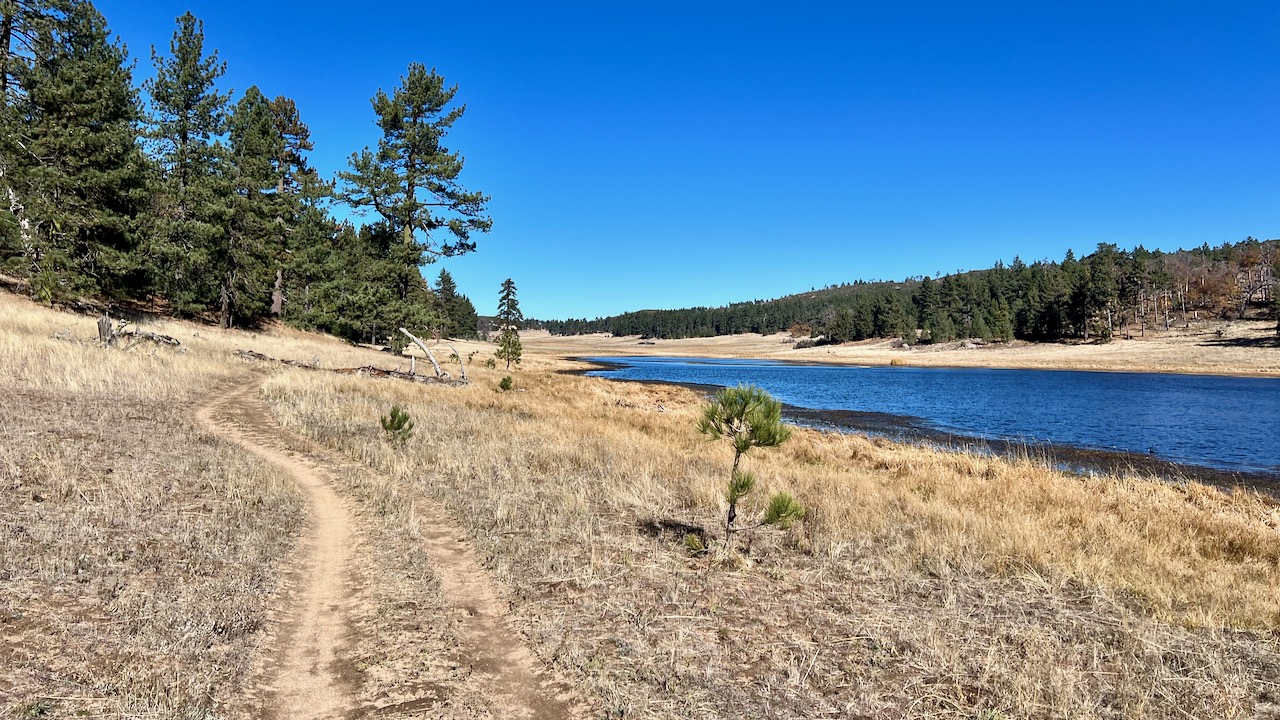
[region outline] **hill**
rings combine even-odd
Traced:
[[[1249,237],[1241,242],[1168,253],[1104,244],[1080,260],[1070,250],[1061,262],[1042,260],[1027,266],[1020,258],[988,269],[946,275],[940,278],[909,278],[901,282],[856,282],[771,300],[737,303],[721,307],[638,311],[607,318],[545,321],[541,325],[554,334],[606,333],[654,338],[712,337],[746,332],[768,334],[789,330],[795,337],[810,336],[832,344],[871,338],[900,338],[909,344],[947,342],[958,339],[1055,341],[1065,339],[1093,339],[1144,333],[1148,327],[1182,325],[1207,319],[1275,317],[1280,240],[1259,241]]]

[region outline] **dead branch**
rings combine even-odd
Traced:
[[[452,353],[458,360],[460,367],[460,378],[462,382],[469,382],[469,380],[466,373],[464,360],[454,347],[450,344],[446,344]]]
[[[427,346],[424,342],[402,327],[400,331],[405,335],[421,349],[425,352],[433,366],[438,379],[448,379],[448,374],[443,371],[434,354]]]

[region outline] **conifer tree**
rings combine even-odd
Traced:
[[[500,329],[500,335],[498,341],[499,347],[495,354],[498,359],[506,361],[506,366],[509,370],[512,362],[519,364],[522,352],[522,347],[519,337],[519,330],[523,322],[523,316],[520,310],[516,296],[516,288],[512,279],[508,278],[502,283],[497,318]]]
[[[227,151],[220,141],[226,129],[228,94],[219,92],[215,82],[226,72],[215,51],[205,56],[203,23],[188,12],[177,19],[178,27],[171,41],[167,59],[151,48],[156,75],[144,85],[151,99],[150,137],[161,175],[161,184],[154,211],[153,241],[150,249],[160,286],[179,313],[200,313],[220,300],[223,275],[215,265],[218,254],[224,250],[225,234],[233,212],[228,201],[232,191]]]
[[[465,163],[461,155],[442,144],[450,128],[465,113],[466,105],[453,105],[458,86],[446,87],[443,77],[415,62],[390,96],[380,89],[371,102],[382,134],[375,153],[368,148],[350,157],[351,172],[339,173],[345,184],[343,198],[359,209],[374,210],[414,253],[418,267],[440,257],[464,254],[474,250],[473,232],[488,232],[493,224],[485,213],[489,197],[480,192],[466,191],[457,181]]]
[[[231,198],[231,215],[224,242],[212,263],[218,268],[220,324],[224,328],[233,326],[236,317],[252,320],[267,314],[272,271],[271,260],[283,253],[284,195],[278,192],[283,176],[277,165],[284,152],[284,140],[277,128],[271,105],[256,86],[251,86],[239,101],[229,119],[229,128],[234,192]]]
[[[436,297],[444,322],[444,335],[453,338],[473,338],[477,336],[478,315],[472,302],[466,296],[458,294],[456,284],[448,270],[442,269],[438,277]]]
[[[125,50],[111,42],[105,20],[89,2],[56,3],[66,11],[56,15],[48,4],[43,15],[7,32],[21,32],[30,54],[21,60],[21,70],[6,78],[7,99],[3,108],[4,142],[2,168],[10,201],[0,251],[5,265],[30,278],[34,292],[44,300],[65,299],[105,292],[114,297],[127,292],[136,278],[131,274],[135,236],[134,219],[145,196],[147,162],[137,142],[138,105]],[[11,69],[20,62],[18,56],[7,52],[4,61]],[[17,3],[30,14],[37,11],[36,4]]]
[[[275,270],[270,310],[273,315],[283,316],[287,291],[286,274],[298,269],[298,260],[308,248],[308,244],[319,239],[315,232],[333,229],[327,213],[320,210],[320,203],[332,196],[332,187],[320,180],[314,169],[310,168],[305,154],[313,149],[309,128],[302,120],[294,101],[281,95],[269,101],[276,132],[281,141],[276,166],[278,179],[276,193],[280,214],[277,218],[283,234],[283,242],[274,258]]]
[[[773,399],[766,391],[751,385],[723,389],[705,406],[697,425],[699,431],[714,440],[727,439],[734,449],[734,458],[726,491],[727,510],[725,526],[725,547],[731,551],[733,534],[740,529],[736,527],[738,503],[754,489],[757,481],[755,475],[741,468],[742,457],[753,448],[777,447],[789,439],[792,430],[781,421],[781,403]],[[760,525],[776,524],[783,528],[788,527],[803,516],[804,510],[789,493],[780,492],[772,496]]]

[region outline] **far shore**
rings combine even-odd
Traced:
[[[1135,332],[1131,338],[1116,338],[1104,343],[960,342],[897,348],[894,341],[874,340],[797,349],[796,340],[784,332],[771,335],[744,334],[706,338],[648,340],[635,336],[614,337],[604,334],[553,336],[545,331],[522,330],[522,343],[528,353],[569,359],[590,356],[661,356],[757,359],[813,364],[930,367],[959,367],[1161,373],[1280,377],[1280,338],[1276,337],[1274,320],[1257,321],[1209,322],[1168,331],[1148,329],[1144,338]]]

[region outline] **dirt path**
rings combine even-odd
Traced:
[[[566,685],[553,679],[508,622],[506,603],[471,548],[464,533],[442,507],[428,502],[417,507],[423,521],[422,544],[452,613],[438,622],[451,622],[458,641],[455,662],[469,671],[459,688],[450,688],[452,697],[377,707],[359,706],[360,675],[343,656],[362,639],[354,635],[352,622],[366,600],[362,570],[367,564],[354,512],[336,491],[335,472],[371,472],[332,457],[309,441],[278,426],[257,396],[259,380],[218,393],[197,410],[196,418],[206,429],[290,473],[307,499],[309,519],[293,566],[270,620],[266,650],[257,664],[256,680],[242,706],[254,717],[295,718],[405,717],[452,700],[475,710],[466,716],[554,720],[588,716],[587,708]],[[291,448],[308,448],[305,455]]]
[[[359,584],[352,557],[357,534],[350,512],[319,469],[296,454],[281,449],[276,438],[279,431],[256,396],[258,381],[217,394],[197,411],[197,419],[206,429],[290,473],[307,500],[308,522],[282,595],[284,607],[273,610],[267,652],[257,661],[256,684],[243,704],[277,718],[328,718],[345,716],[351,709],[355,683],[342,671],[340,654],[347,636]]]

